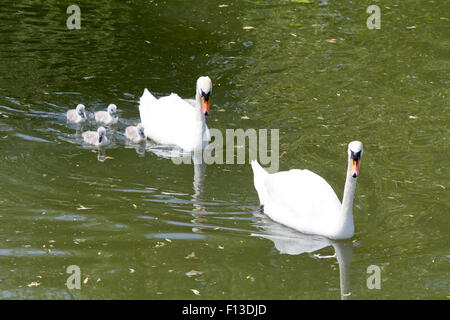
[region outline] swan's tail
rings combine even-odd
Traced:
[[[251,163],[254,175],[254,185],[259,197],[261,206],[262,205],[264,205],[265,191],[264,179],[270,174],[255,160],[252,160]]]
[[[157,99],[146,89],[145,89],[143,94],[140,99],[139,109],[141,121],[143,123],[150,106],[153,102],[157,101]]]

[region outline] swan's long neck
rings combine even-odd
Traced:
[[[202,103],[201,94],[198,92],[201,90],[197,90],[196,93],[196,99],[195,107],[196,111],[195,116],[195,120],[196,124],[195,128],[195,140],[200,142],[199,143],[201,147],[202,146],[203,136],[203,132],[205,128],[205,116],[202,111]]]
[[[341,216],[343,225],[350,225],[353,229],[353,216],[352,212],[354,195],[356,186],[356,182],[357,178],[353,178],[351,175],[351,160],[349,159],[346,179],[342,203],[342,212]]]

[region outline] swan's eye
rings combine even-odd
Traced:
[[[355,161],[359,161],[361,157],[361,150],[357,152],[356,153],[350,150],[351,154],[350,157]]]
[[[205,94],[202,90],[201,93],[202,97],[204,97],[205,101],[208,101],[210,96],[210,92],[206,93]]]

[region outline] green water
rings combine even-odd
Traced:
[[[341,293],[351,292],[350,299],[448,299],[450,293],[449,266],[449,133],[449,3],[445,1],[338,1],[310,0],[309,5],[287,1],[104,1],[78,1],[81,11],[81,30],[67,30],[67,4],[55,1],[3,0],[0,6],[0,299],[341,299]],[[299,252],[314,240],[278,225],[257,212],[258,201],[250,165],[208,165],[195,174],[193,165],[178,165],[142,147],[128,146],[122,134],[126,125],[139,122],[138,101],[145,87],[159,97],[174,92],[190,99],[194,94],[196,78],[208,74],[214,83],[208,127],[220,129],[280,129],[280,170],[305,167],[323,176],[341,197],[344,186],[347,142],[358,139],[365,145],[354,205],[355,235],[351,240],[329,243],[314,253]],[[110,103],[118,104],[120,123],[107,133],[113,142],[105,149],[106,160],[99,162],[97,150],[84,146],[76,126],[66,124],[65,111],[83,102],[90,112],[104,109]],[[366,7],[377,3],[381,9],[381,30],[366,29]],[[66,267],[77,264],[81,270],[81,290],[68,290]],[[370,264],[381,267],[381,289],[369,289],[366,284]],[[319,259],[313,254],[333,255],[336,249],[340,258]],[[82,130],[96,128],[92,123]]]

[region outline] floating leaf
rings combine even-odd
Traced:
[[[92,208],[84,207],[84,206],[80,204],[78,208],[76,209],[79,210],[89,210]]]
[[[40,285],[40,283],[35,281],[32,282],[26,286],[30,287],[36,287]]]
[[[198,290],[194,289],[190,289],[195,295],[199,296],[200,294],[200,292]]]
[[[187,271],[186,276],[191,277],[199,275],[203,274],[202,273],[202,272],[194,270],[192,270],[188,272]]]
[[[186,256],[185,259],[192,259],[197,260],[199,259],[195,254],[193,251],[192,253]]]
[[[166,243],[164,242],[157,242],[155,246],[155,248],[160,248],[166,245]]]

